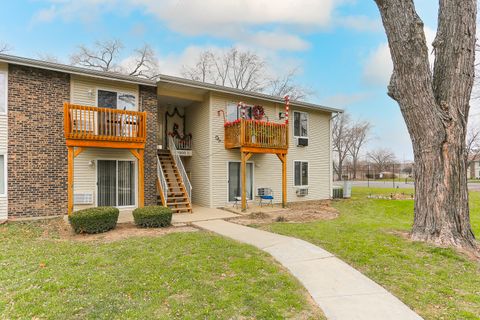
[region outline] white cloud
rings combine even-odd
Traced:
[[[310,46],[310,44],[299,37],[295,35],[277,32],[268,32],[260,31],[248,37],[241,42],[245,44],[249,44],[251,46],[258,46],[274,50],[284,50],[299,51],[308,49]]]
[[[359,31],[365,31],[378,32],[383,30],[382,24],[381,20],[377,19],[372,19],[366,16],[347,16],[343,17],[339,17],[336,19],[338,25],[343,26],[347,28],[352,29]]]
[[[57,14],[57,12],[56,7],[53,5],[48,8],[44,9],[42,9],[35,14],[31,22],[38,23],[36,22],[41,23],[50,22],[54,20]]]
[[[363,73],[363,78],[366,83],[374,85],[387,85],[390,79],[393,69],[393,65],[388,44],[387,43],[383,43],[374,50],[367,59],[365,65]],[[434,62],[434,55],[432,49],[432,44],[434,40],[436,32],[432,29],[426,26],[424,29],[429,55],[429,61],[432,66]]]
[[[55,6],[38,12],[33,19],[34,22],[48,22],[58,18],[69,21],[76,20],[90,22],[94,19],[99,18],[102,13],[112,11],[123,13],[128,13],[134,10],[143,10],[167,25],[172,31],[191,36],[206,35],[228,40],[238,44],[243,44],[251,47],[258,46],[272,50],[298,51],[309,49],[309,44],[303,37],[311,31],[340,25],[353,29],[364,31],[375,29],[377,23],[364,16],[338,17],[334,14],[336,9],[340,6],[351,2],[351,0],[230,0],[223,1],[213,0],[83,0],[43,0]],[[332,21],[339,19],[339,24]]]
[[[328,26],[337,0],[275,0],[252,0],[234,1],[200,0],[181,1],[175,0],[166,0],[161,2],[154,0],[130,0],[133,4],[142,5],[151,13],[167,23],[172,29],[183,33],[195,35],[205,33],[222,33],[240,27],[258,26],[272,24],[278,24],[302,26]]]

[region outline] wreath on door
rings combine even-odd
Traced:
[[[255,105],[252,110],[254,119],[257,120],[262,120],[265,115],[265,112],[263,106],[257,105]]]

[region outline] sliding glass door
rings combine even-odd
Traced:
[[[97,165],[97,185],[98,187],[97,206],[115,206],[117,207],[130,206],[135,206],[135,161],[98,160]]]
[[[228,162],[228,201],[235,201],[235,198],[241,196],[241,162]],[[253,163],[246,163],[246,177],[247,175],[246,184],[247,188],[246,192],[248,201],[253,199]]]

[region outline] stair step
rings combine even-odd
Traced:
[[[167,205],[177,205],[175,206],[182,205],[189,205],[189,202],[167,202]],[[168,200],[170,200],[169,198]]]
[[[171,208],[171,209],[174,213],[185,212],[192,212],[192,209],[190,208]]]

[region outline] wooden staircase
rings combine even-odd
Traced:
[[[169,150],[158,150],[158,155],[161,166],[164,173],[165,178],[168,187],[166,205],[172,209],[173,213],[182,213],[192,212],[192,206],[182,179],[181,175]],[[162,201],[159,195],[157,199],[159,205],[162,205]]]

